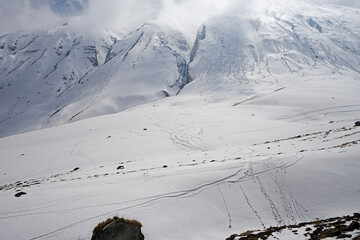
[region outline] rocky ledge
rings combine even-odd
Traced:
[[[360,213],[355,213],[351,216],[337,217],[324,220],[317,220],[317,221],[301,223],[296,225],[292,225],[276,227],[271,227],[264,230],[247,231],[241,234],[234,234],[225,240],[242,240],[275,239],[308,239],[312,240],[325,239],[347,239],[360,240]]]

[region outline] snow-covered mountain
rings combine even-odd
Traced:
[[[221,17],[210,20],[201,27],[195,42],[195,46],[190,56],[190,77],[196,80],[186,88],[196,91],[206,92],[212,95],[217,92],[221,95],[225,95],[218,89],[223,89],[245,95],[251,95],[263,88],[268,89],[270,85],[275,88],[319,75],[330,74],[337,72],[360,72],[360,48],[359,35],[360,31],[359,10],[349,8],[335,9],[335,7],[317,7],[304,3],[300,5],[291,5],[283,1],[277,1],[275,6],[273,1],[268,1],[259,12],[237,12]]]
[[[56,125],[95,116],[113,113],[147,102],[176,94],[188,83],[182,94],[210,94],[216,101],[225,97],[245,98],[277,89],[296,82],[299,78],[310,79],[314,76],[324,75],[328,76],[335,72],[358,73],[360,64],[360,54],[358,9],[341,7],[314,7],[305,3],[293,6],[283,2],[269,2],[258,11],[231,12],[224,16],[211,19],[202,25],[194,42],[188,42],[189,37],[175,30],[155,23],[147,23],[130,31],[118,33],[105,31],[89,34],[79,32],[71,22],[42,31],[12,33],[0,37],[0,137]],[[68,3],[61,1],[55,3],[59,5]]]
[[[80,31],[73,21],[34,32],[19,32],[0,36],[0,136],[0,235],[0,239],[90,239],[93,227],[107,218],[117,216],[141,221],[146,240],[190,239],[198,240],[240,238],[239,233],[254,229],[256,234],[262,234],[258,229],[283,230],[272,235],[269,239],[305,239],[321,231],[314,228],[314,220],[355,214],[360,208],[360,125],[360,72],[360,9],[322,4],[310,5],[304,2],[271,0],[253,9],[235,9],[204,22],[199,28],[197,36],[190,36],[165,24],[165,20],[148,22],[129,30]],[[281,226],[301,225],[296,233]],[[352,229],[349,239],[360,235],[358,229]],[[347,219],[333,224],[349,225],[351,221]],[[308,230],[302,226],[303,221],[311,223]],[[37,129],[23,134],[14,134]]]
[[[2,136],[65,123],[71,121],[104,114],[115,113],[133,106],[176,94],[187,81],[187,65],[185,57],[189,50],[189,46],[184,36],[177,31],[165,32],[158,26],[154,24],[145,24],[132,32],[116,34],[106,32],[102,35],[96,36],[87,36],[76,33],[68,23],[47,31],[14,33],[0,37],[0,65],[1,72],[0,99],[2,103],[0,109],[0,131]]]

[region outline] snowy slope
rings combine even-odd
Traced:
[[[1,71],[0,82],[0,136],[4,136],[22,132],[65,123],[71,121],[103,114],[114,113],[139,104],[168,96],[176,94],[186,82],[187,64],[183,55],[188,51],[189,47],[185,39],[181,34],[174,31],[165,33],[156,24],[145,24],[133,32],[122,34],[117,34],[106,32],[102,35],[84,34],[75,33],[71,25],[65,24],[48,31],[31,33],[23,32],[5,35],[0,38],[0,67]]]
[[[265,227],[296,223],[353,213],[359,209],[360,131],[354,124],[360,111],[359,98],[359,81],[336,74],[331,82],[326,79],[315,79],[233,106],[235,101],[225,101],[221,103],[209,103],[206,97],[176,96],[144,105],[116,114],[89,119],[62,126],[0,139],[1,162],[0,219],[0,236],[5,239],[90,239],[92,229],[98,222],[115,215],[136,219],[142,222],[145,239],[224,239],[232,234]],[[19,198],[13,197],[18,190],[28,193]],[[20,229],[19,224],[26,226]]]
[[[321,75],[345,72],[352,72],[359,73],[360,65],[360,48],[359,37],[360,31],[359,10],[354,8],[309,5],[305,3],[301,3],[282,1],[268,1],[256,11],[239,12],[237,10],[224,16],[213,19],[204,24],[200,29],[190,59],[189,73],[194,81],[186,87],[183,92],[208,94],[213,96],[217,91],[220,98],[224,96],[219,89],[227,91],[227,95],[231,97],[235,95],[243,97],[250,96],[308,79]]]
[[[194,44],[189,44],[183,34],[152,24],[146,24],[131,32],[117,33],[107,32],[95,38],[71,32],[71,24],[47,32],[32,34],[11,34],[1,37],[1,74],[0,104],[2,137],[21,131],[58,125],[51,128],[0,138],[0,239],[89,239],[95,224],[115,215],[138,220],[143,224],[145,238],[151,240],[186,239],[194,240],[225,239],[235,233],[305,222],[350,214],[359,211],[360,186],[360,128],[353,124],[360,120],[359,23],[358,9],[300,4],[287,5],[274,0],[261,11],[230,14],[204,22]],[[58,45],[61,38],[63,43],[62,49]],[[21,191],[27,194],[15,197]]]

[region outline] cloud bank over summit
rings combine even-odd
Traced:
[[[245,11],[257,11],[264,7],[265,3],[269,4],[269,1],[259,0],[246,1],[242,0],[225,0],[221,1],[211,0],[129,0],[105,0],[101,1],[97,0],[2,0],[2,5],[0,9],[0,34],[4,34],[26,29],[34,29],[61,21],[67,21],[74,18],[80,28],[84,29],[105,28],[120,29],[140,25],[145,22],[156,21],[161,24],[169,25],[178,29],[188,35],[193,35],[196,31],[199,25],[211,17],[222,14],[230,10]],[[310,3],[325,4],[338,4],[353,7],[360,7],[360,3],[355,0],[306,0]],[[273,4],[279,4],[275,0]]]
[[[52,12],[48,5],[34,5],[33,2],[24,0],[2,0],[1,4],[0,13],[0,35],[25,29],[31,29],[43,26],[51,22],[57,21],[61,18]]]

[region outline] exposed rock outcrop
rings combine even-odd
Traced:
[[[277,239],[286,239],[293,238],[302,239],[300,234],[303,233],[303,238],[305,239],[318,240],[328,238],[335,238],[339,239],[344,238],[351,239],[360,240],[360,236],[359,232],[360,226],[360,213],[354,213],[354,216],[348,216],[332,218],[324,220],[319,220],[311,222],[307,222],[294,225],[271,227],[267,229],[262,230],[248,231],[241,234],[234,234],[225,240],[251,240],[266,239],[271,238],[272,234],[276,234]]]
[[[135,220],[127,220],[123,218],[114,217],[98,224],[98,226],[94,228],[93,235],[91,240],[144,240],[144,236],[141,231],[142,224]]]

